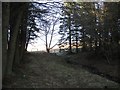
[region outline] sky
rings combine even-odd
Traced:
[[[42,38],[40,39],[39,37],[34,40],[34,43],[30,44],[28,44],[28,46],[27,50],[30,51],[45,51],[46,50],[45,43],[43,40],[40,40],[43,39],[44,39],[44,36],[40,37]],[[59,33],[56,37],[55,35],[51,44],[51,46],[52,46],[57,43],[60,37]],[[58,49],[59,47],[57,45],[52,49]],[[57,29],[59,29],[59,24],[58,26],[57,24],[58,28]],[[39,32],[38,35],[40,36]],[[57,31],[58,31],[59,30],[57,30]]]
[[[40,34],[41,33],[37,33],[38,36],[41,36],[32,41],[33,42],[35,43],[29,44],[28,43],[28,47],[27,50],[30,51],[45,51],[46,50],[45,41],[45,36]],[[51,47],[55,45],[57,43],[58,43],[59,40],[61,36],[58,34],[59,28],[59,24],[60,26],[59,21],[57,25],[56,23],[55,30],[56,30],[55,33],[57,34],[54,34],[51,45]],[[57,45],[52,49],[58,49],[59,47]],[[50,40],[50,35],[48,35],[48,44]],[[52,29],[52,28],[51,27],[51,29]]]
[[[44,41],[45,41],[45,36],[40,34],[40,33],[37,33],[38,36],[40,36],[40,38],[38,37],[38,38],[36,38],[34,41],[31,42],[35,42],[31,44],[28,44],[28,48],[27,49],[28,51],[46,51],[46,46],[45,46],[45,42]],[[58,31],[59,31],[59,25],[60,25],[60,22],[59,21],[56,23],[56,25],[55,25],[55,31],[57,33],[57,35],[55,35],[53,36],[53,40],[52,39],[51,47],[54,46],[58,41],[60,39],[61,36],[58,34]],[[57,49],[60,48],[57,45],[53,49]],[[57,17],[60,17],[60,15],[59,14],[56,14]],[[48,43],[50,38],[50,36],[48,36]],[[38,25],[39,25],[39,22]],[[51,28],[52,29],[52,27]],[[60,0],[59,0],[60,1]],[[43,32],[44,33],[44,32]],[[43,41],[44,40],[44,41]]]

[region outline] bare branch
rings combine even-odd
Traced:
[[[53,24],[53,26],[51,36],[49,46],[50,48],[53,37],[54,31],[55,31],[54,28],[56,24],[57,21],[58,23],[59,18],[57,18]]]

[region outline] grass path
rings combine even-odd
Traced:
[[[7,87],[18,88],[104,88],[106,85],[109,88],[115,88],[119,86],[120,85],[112,81],[106,79],[97,75],[91,73],[87,71],[82,68],[78,68],[74,67],[73,66],[68,64],[61,58],[57,56],[44,53],[30,53],[26,56],[25,61],[28,63],[23,63],[22,68],[20,68],[17,70],[16,71],[17,73],[15,81],[14,81],[10,84],[6,85],[6,89]]]

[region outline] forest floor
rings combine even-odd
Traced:
[[[119,73],[120,65],[120,61],[119,59],[109,60],[109,64],[106,59],[103,59],[103,57],[96,55],[95,57],[93,53],[91,55],[91,52],[88,53],[84,52],[84,53],[82,52],[77,54],[66,55],[66,56],[65,58],[68,63],[76,65],[81,67],[81,65],[84,69],[88,70],[88,71],[101,76],[114,81],[120,83],[120,71]]]
[[[65,62],[67,61],[65,60],[69,60],[73,58],[72,56],[63,57],[51,54],[36,52],[31,52],[26,54],[23,61],[19,66],[14,69],[15,75],[5,80],[5,81],[3,84],[3,88],[119,88],[120,84],[110,80],[104,77],[99,76],[101,75],[94,74],[85,69],[82,65],[69,64],[71,63],[69,61]]]

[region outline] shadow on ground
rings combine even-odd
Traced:
[[[119,84],[115,82],[102,77],[98,75],[92,73],[83,68],[81,67],[83,66],[75,66],[71,64],[67,63],[64,57],[57,56],[52,54],[50,54],[43,52],[44,53],[38,52],[32,52],[30,53],[26,53],[26,54],[23,61],[22,60],[21,64],[14,69],[15,75],[14,77],[11,77],[6,80],[3,85],[3,88],[118,88],[120,84]]]

